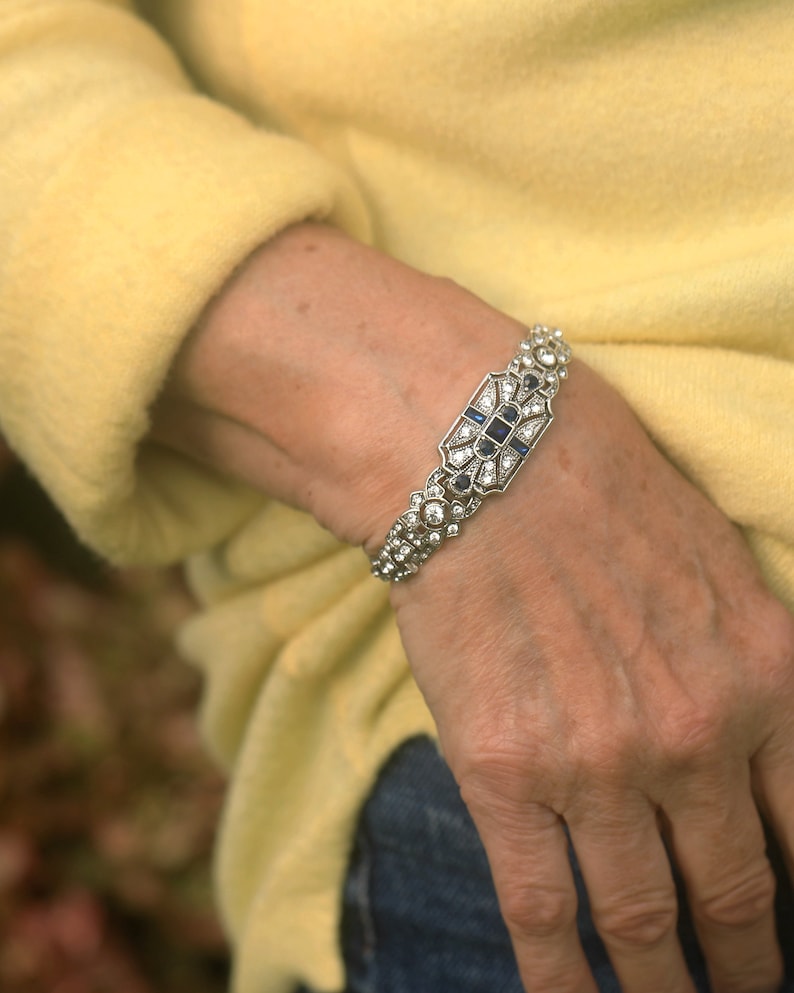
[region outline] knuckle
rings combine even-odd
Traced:
[[[572,927],[576,918],[577,902],[575,893],[542,885],[520,884],[509,883],[502,887],[500,897],[502,914],[511,933],[526,938],[543,939],[559,935]]]
[[[476,819],[478,813],[499,815],[504,813],[504,809],[522,805],[522,783],[519,773],[508,766],[489,761],[480,764],[475,761],[455,770],[461,796],[468,809]]]
[[[705,701],[699,704],[691,703],[671,710],[666,716],[658,735],[657,744],[662,762],[665,767],[674,771],[700,768],[710,765],[722,752],[724,739],[723,726],[726,716],[725,709],[718,705],[711,707]]]
[[[525,803],[535,795],[538,784],[555,779],[552,773],[558,766],[552,744],[528,735],[526,740],[516,743],[506,738],[481,739],[455,756],[454,771],[464,800],[471,810],[491,806],[494,802]]]
[[[771,868],[766,863],[751,874],[730,882],[714,892],[696,902],[694,909],[697,918],[704,924],[713,928],[726,929],[745,929],[760,921],[771,912],[774,902],[776,883]]]
[[[611,795],[616,789],[622,790],[626,783],[632,779],[640,755],[645,749],[643,730],[633,714],[627,717],[616,717],[607,725],[602,719],[589,728],[580,727],[568,737],[561,755],[560,770],[564,773],[567,791],[564,795],[566,806],[573,804],[575,800],[602,794]]]
[[[756,673],[772,692],[776,693],[782,688],[786,688],[790,691],[794,683],[794,618],[782,604],[775,601],[768,605],[764,618],[763,627],[764,634],[761,643],[756,639],[753,643],[753,656]]]
[[[600,728],[598,735],[582,735],[569,743],[568,761],[576,780],[595,783],[623,782],[626,768],[630,765],[638,743],[638,736],[634,735],[631,729],[613,725],[605,735]]]
[[[631,901],[594,908],[593,916],[597,929],[607,944],[620,949],[653,949],[664,941],[676,928],[678,913],[677,901],[674,893],[636,898]]]

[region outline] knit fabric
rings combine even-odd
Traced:
[[[184,630],[181,646],[207,676],[202,721],[209,746],[231,776],[216,873],[221,904],[235,949],[235,989],[241,993],[286,993],[298,978],[324,992],[344,985],[336,938],[340,890],[354,818],[384,759],[405,737],[434,727],[410,676],[384,588],[370,577],[363,552],[341,546],[308,518],[144,441],[151,407],[180,342],[213,294],[252,249],[295,220],[321,218],[425,271],[451,277],[519,321],[560,324],[578,353],[621,391],[664,453],[744,530],[772,589],[794,609],[794,79],[794,16],[780,0],[704,4],[696,0],[446,0],[442,2],[334,0],[311,6],[278,0],[148,0],[4,0],[0,19],[0,426],[86,540],[116,562],[168,563],[195,553],[189,574],[205,608]]]

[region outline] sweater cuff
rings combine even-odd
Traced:
[[[356,190],[339,170],[297,141],[263,131],[218,104],[193,94],[142,102],[102,123],[57,171],[16,243],[4,276],[3,307],[7,332],[0,357],[0,389],[9,399],[3,430],[67,515],[80,537],[114,562],[167,563],[221,540],[261,503],[261,495],[178,456],[142,442],[149,428],[149,411],[185,334],[237,264],[282,228],[306,219],[324,219],[363,241],[369,238],[367,213]]]

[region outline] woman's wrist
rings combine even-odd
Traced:
[[[458,407],[484,373],[504,362],[521,336],[522,327],[454,284],[422,274],[323,225],[306,223],[287,230],[247,259],[211,303],[182,348],[154,414],[152,437],[311,513],[339,537],[355,543],[378,543],[410,492],[435,465],[437,444]]]

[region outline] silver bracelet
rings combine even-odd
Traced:
[[[399,582],[411,577],[447,539],[458,535],[463,525],[492,493],[504,492],[553,420],[551,402],[567,372],[571,351],[560,330],[538,325],[533,328],[504,372],[487,374],[439,445],[441,464],[429,475],[424,489],[411,494],[408,508],[393,524],[381,549],[371,560],[373,575],[385,581]]]

